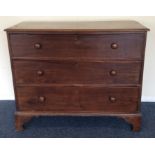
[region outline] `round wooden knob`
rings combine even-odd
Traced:
[[[37,73],[40,77],[41,76],[45,73],[41,70],[38,70]]]
[[[111,46],[112,49],[117,49],[118,48],[118,44],[116,43],[112,43]]]
[[[41,48],[41,44],[40,43],[36,43],[35,45],[34,43],[34,48],[36,49],[40,49]]]
[[[78,35],[76,35],[74,39],[74,43],[77,45],[80,45],[81,43],[80,39]]]
[[[112,102],[116,102],[116,98],[111,96],[110,98],[109,96],[109,100]]]
[[[44,96],[40,96],[39,98],[39,102],[45,102],[46,98]]]
[[[110,75],[113,76],[117,75],[117,72],[115,70],[111,70],[113,71],[110,71]]]

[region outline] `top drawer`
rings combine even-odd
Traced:
[[[115,34],[93,35],[69,35],[35,34],[11,34],[10,37],[10,43],[12,51],[12,56],[15,57],[45,57],[50,58],[48,57],[59,58],[77,58],[100,59],[142,59],[145,45],[145,33],[138,33],[134,34],[130,33],[121,33],[119,34]]]

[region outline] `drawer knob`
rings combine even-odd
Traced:
[[[37,49],[41,49],[41,44],[40,43],[36,43],[35,45],[34,43],[34,48]]]
[[[46,98],[44,96],[40,96],[39,98],[39,102],[45,102]]]
[[[110,97],[109,98],[110,102],[116,102],[116,98],[112,96]]]
[[[117,71],[113,70],[111,72],[110,70],[110,75],[113,76],[117,75]]]
[[[117,49],[118,48],[118,44],[114,43],[112,43],[111,46],[112,49]]]
[[[37,73],[40,77],[41,76],[45,73],[41,70],[38,70]]]

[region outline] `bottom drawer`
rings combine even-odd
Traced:
[[[38,87],[33,87],[27,86],[29,87],[17,87],[16,92],[17,90],[17,104],[18,110],[25,111],[45,111],[64,112],[68,113],[73,112],[130,112],[128,113],[136,112],[138,109],[139,95],[140,89],[137,87],[109,87],[77,86],[61,86],[53,87],[55,86],[50,87],[50,86],[43,87],[37,86]]]

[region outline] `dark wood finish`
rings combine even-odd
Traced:
[[[70,61],[14,61],[13,63],[16,81],[16,84],[70,84],[122,84],[139,84],[140,82],[140,74],[141,66],[142,66],[141,62],[126,62],[128,61],[120,62],[113,62],[115,61],[109,62],[92,62]]]
[[[73,58],[80,58],[113,59],[139,59],[137,60],[143,59],[143,51],[144,45],[143,43],[145,39],[145,34],[143,33],[138,33],[136,34],[118,34],[96,35],[88,35],[90,34],[84,35],[44,35],[22,34],[12,34],[10,37],[12,52],[13,57],[35,57],[35,58],[39,57],[64,58],[68,57]],[[113,47],[116,46],[118,47]]]
[[[18,117],[20,120],[17,120],[16,127],[17,131],[22,131],[26,125],[22,124],[28,122],[26,121],[27,122],[21,121],[22,119],[27,118],[25,119],[29,121],[33,118],[31,117],[46,116],[103,116],[116,117],[124,119],[125,121],[131,125],[131,129],[134,131],[140,131],[141,127],[141,117],[142,117],[140,113],[129,114],[127,113],[110,113],[102,112],[104,113],[100,112],[95,113],[93,112],[76,112],[70,113],[68,114],[64,112],[60,112],[58,113],[54,111],[52,112],[41,112],[37,111],[37,112],[32,111],[34,112],[28,111],[30,112],[25,111],[23,112],[16,112],[16,118]]]
[[[57,32],[61,33],[65,32],[69,33],[70,32],[101,32],[105,31],[112,32],[142,32],[150,30],[141,24],[135,21],[92,21],[88,21],[76,22],[72,21],[70,22],[23,22],[16,25],[5,30],[8,32],[16,32],[14,33],[21,32],[42,32],[40,31],[47,32],[53,32],[53,33]]]
[[[34,117],[27,115],[28,116],[20,115],[16,114],[15,117],[15,126],[17,131],[23,131],[24,129],[24,125],[32,119]]]
[[[141,115],[139,114],[140,115],[133,116],[125,115],[127,116],[122,116],[123,119],[127,122],[132,125],[132,130],[135,131],[140,131],[141,127],[141,123],[142,119],[141,121]]]
[[[138,110],[137,108],[138,104],[139,92],[139,88],[135,87],[123,87],[125,88],[117,87],[105,87],[83,86],[79,87],[71,86],[56,86],[50,87],[46,86],[48,87],[17,87],[18,101],[18,109],[21,111],[54,111],[61,112],[63,111],[68,113],[76,111],[83,112],[81,111],[100,112],[98,111],[105,112],[126,112],[130,113],[139,111]]]
[[[134,131],[140,130],[141,123],[140,104],[143,70],[145,52],[146,34],[147,28],[136,22],[132,21],[110,21],[108,22],[41,22],[26,22],[7,29],[8,40],[11,62],[16,100],[16,128],[18,131],[23,129],[23,125],[35,116],[44,116],[63,115],[74,116],[78,115],[83,116],[114,116],[122,118],[127,122],[132,125]]]

